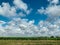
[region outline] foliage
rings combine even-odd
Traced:
[[[60,37],[56,37],[50,36],[52,37],[0,37],[0,40],[60,40]]]

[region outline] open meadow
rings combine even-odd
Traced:
[[[60,40],[0,40],[0,45],[60,45]]]
[[[60,45],[60,37],[59,39],[57,38],[42,38],[44,37],[36,38],[11,38],[7,37],[9,38],[4,37],[6,38],[2,37],[0,39],[0,45]]]

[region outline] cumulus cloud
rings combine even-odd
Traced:
[[[16,11],[15,8],[10,6],[9,3],[2,3],[2,5],[0,5],[0,15],[6,16],[7,17],[16,15]]]
[[[23,16],[21,17],[28,15],[31,11],[33,9],[29,9],[27,4],[25,3],[21,0],[14,0],[13,2],[14,6],[10,6],[10,4],[8,3],[3,2],[0,6],[0,15],[10,18],[11,17],[13,17],[13,19],[8,22],[2,21],[0,19],[0,36],[26,36],[27,33],[27,36],[33,33],[31,32],[33,31],[29,32],[30,31],[30,27],[29,27],[31,23],[31,26],[33,26],[34,21],[29,21],[28,23],[28,19],[20,19],[19,15],[20,16]],[[21,10],[18,14],[17,12],[18,8],[20,10]],[[18,15],[19,18],[17,18]]]
[[[1,31],[0,36],[20,36],[18,37],[22,36],[24,37],[28,36],[26,37],[31,36],[29,37],[33,36],[32,37],[36,36],[34,37],[39,36],[59,36],[60,34],[60,24],[59,26],[60,22],[58,20],[54,22],[56,23],[53,24],[47,21],[40,21],[38,25],[34,25],[34,20],[29,21],[26,19],[16,18],[7,23],[7,25],[3,26],[1,26],[7,22],[0,21],[1,22],[2,22],[0,26],[0,33]]]
[[[28,19],[23,19],[18,18],[14,19],[6,24],[9,24],[4,26],[1,25],[0,29],[1,27],[1,30],[5,30],[3,31],[5,32],[1,31],[0,32],[4,32],[3,33],[4,34],[1,36],[5,36],[3,35],[7,36],[33,36],[37,34],[36,30],[37,31],[38,31],[36,26],[34,24],[33,26],[34,20],[30,21],[26,20]],[[3,34],[1,33],[0,34]]]
[[[59,3],[59,0],[48,0],[50,4],[44,9],[44,7],[40,9],[38,9],[38,13],[47,15],[48,16],[46,21],[40,21],[39,26],[41,28],[38,28],[42,31],[41,32],[40,31],[41,35],[45,36],[49,35],[47,36],[53,36],[51,35],[55,36],[59,36],[60,35],[59,31],[60,33],[60,17],[59,19],[60,15],[60,5],[56,5]]]
[[[47,0],[51,3],[49,4],[54,4],[55,5],[59,3],[59,0]]]
[[[56,24],[57,22],[57,21],[53,24],[47,21],[43,22],[45,21],[40,21],[39,26],[40,24],[39,28],[40,27],[41,32],[40,32],[42,36],[42,33],[44,37],[44,35],[47,36],[59,36],[60,35],[59,31],[60,33],[60,28],[59,30],[60,26]],[[42,25],[42,26],[41,27],[41,25]]]
[[[44,14],[49,15],[47,16],[51,16],[55,17],[53,16],[58,17],[60,16],[60,5],[56,6],[56,5],[53,6],[49,6],[45,9],[38,9],[38,11],[41,15],[41,13]]]
[[[29,9],[28,11],[28,7],[26,3],[25,3],[21,0],[14,0],[13,2],[15,6],[17,9],[21,9],[21,10],[25,11],[26,14],[29,14],[30,13],[32,9]]]
[[[0,15],[8,17],[16,16],[14,17],[18,16],[16,15],[23,16],[28,15],[31,11],[33,9],[29,9],[27,4],[25,3],[21,0],[14,0],[13,2],[14,6],[10,6],[10,4],[8,3],[2,2],[2,4],[0,6]],[[17,12],[18,9],[22,10],[18,13]],[[24,12],[26,13],[23,13]]]
[[[50,2],[48,6],[44,9],[44,7],[43,7],[40,9],[38,9],[38,13],[47,15],[49,17],[46,19],[52,19],[52,17],[54,21],[55,20],[60,16],[60,5],[56,5],[59,3],[59,0],[47,0]]]
[[[58,6],[53,6],[46,8],[46,14],[53,16],[60,16],[60,5]]]
[[[14,0],[14,5],[15,3],[16,7],[21,9],[25,11],[28,9],[26,8],[28,8],[26,3],[22,2],[22,0]]]
[[[33,36],[34,37],[34,36],[36,37],[36,36],[59,36],[60,35],[60,19],[59,18],[57,20],[54,20],[55,21],[49,22],[49,21],[40,21],[39,24],[37,25],[34,24],[35,22],[34,20],[30,20],[30,21],[28,19],[21,19],[22,18],[16,17],[11,20],[9,22],[2,21],[0,20],[0,36],[19,36],[19,37],[22,37],[23,36],[23,37],[26,37],[27,36],[27,37],[30,36],[30,37]],[[13,2],[14,3],[14,6],[11,7],[9,4],[9,3],[2,3],[2,5],[0,5],[0,15],[6,16],[6,17],[10,17],[10,16],[12,17],[17,15],[20,15],[20,16],[25,16],[26,14],[29,14],[31,10],[31,9],[28,9],[28,7],[27,4],[23,2],[22,0],[15,0]],[[56,0],[57,2],[55,2],[55,0],[52,1],[51,0],[49,6],[45,10],[43,6],[41,9],[38,9],[38,11],[40,14],[45,14],[48,15],[51,18],[52,17],[53,19],[52,20],[55,19],[55,17],[59,17],[60,16],[60,13],[59,12],[60,12],[60,5],[56,5],[59,2]],[[16,13],[17,9],[23,10],[21,12],[18,13]],[[54,3],[54,5],[52,5],[51,3]],[[23,13],[23,11],[24,11],[26,14]],[[53,18],[54,17],[54,18]]]

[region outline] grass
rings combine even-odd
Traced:
[[[60,45],[60,40],[0,40],[0,45]]]
[[[53,38],[41,37],[0,37],[0,45],[60,45],[60,38]]]

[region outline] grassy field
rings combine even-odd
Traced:
[[[60,45],[60,37],[55,37],[57,38],[52,37],[48,38],[50,37],[0,37],[0,45]]]
[[[0,40],[0,45],[60,45],[60,40]]]

